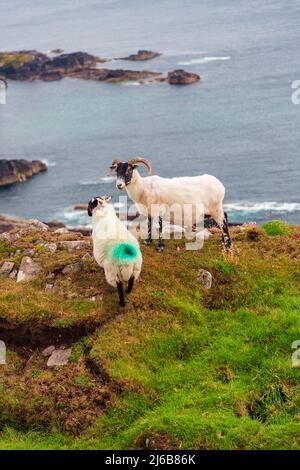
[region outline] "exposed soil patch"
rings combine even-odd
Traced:
[[[41,349],[50,345],[59,346],[69,346],[75,343],[80,339],[93,333],[100,324],[96,323],[81,324],[72,326],[67,328],[61,328],[51,327],[39,324],[34,324],[31,322],[18,324],[18,325],[2,320],[0,323],[0,339],[6,343],[8,348],[16,352],[23,357],[28,357],[37,349]]]

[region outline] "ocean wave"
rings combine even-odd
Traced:
[[[84,227],[91,228],[92,224],[91,223],[91,218],[89,217],[86,209],[79,210],[72,207],[67,207],[61,211],[55,213],[50,219],[56,219],[65,224],[69,228]],[[114,207],[117,211],[126,205],[120,202],[113,203]]]
[[[104,176],[106,177],[96,178],[98,179],[86,180],[80,181],[80,185],[98,185],[102,183],[110,183],[114,181],[115,181],[116,177],[114,176]]]
[[[203,64],[215,61],[222,61],[229,60],[232,58],[229,56],[218,56],[220,57],[214,56],[205,56],[207,57],[199,58],[192,59],[188,61],[186,61],[178,62],[178,65],[184,65],[184,66],[188,65]]]
[[[47,159],[43,159],[41,160],[48,168],[53,167],[54,167],[58,164],[54,161],[50,161]]]
[[[86,210],[84,211],[76,210],[72,207],[69,207],[58,213],[55,213],[52,218],[58,220],[63,223],[69,228],[81,227],[82,226],[90,228],[91,226],[91,219],[88,215]]]
[[[141,84],[140,82],[136,81],[125,81],[121,82],[121,85],[124,86],[140,86]]]
[[[224,204],[224,210],[231,212],[239,212],[252,213],[267,212],[290,213],[300,211],[300,203],[294,202],[290,203],[284,202],[269,201],[265,202],[256,202],[258,203],[243,201],[245,202],[230,203]]]

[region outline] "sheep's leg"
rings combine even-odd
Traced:
[[[122,282],[117,282],[117,288],[119,296],[119,305],[123,307],[125,306],[125,295],[124,288]]]
[[[152,242],[152,217],[150,216],[148,216],[148,237],[145,241],[144,239],[144,244],[146,245],[150,245]]]
[[[163,221],[162,217],[159,217],[159,242],[156,249],[158,250],[156,251],[162,252],[164,249],[164,241],[162,237],[162,233]]]
[[[128,282],[128,286],[126,290],[126,294],[127,292],[128,294],[133,290],[134,284],[134,276],[132,275],[129,280]]]

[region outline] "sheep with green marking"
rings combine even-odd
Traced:
[[[88,215],[92,217],[92,221],[93,229],[92,233],[93,245],[93,253],[96,261],[104,270],[107,282],[112,286],[117,288],[119,296],[119,302],[121,306],[125,306],[125,296],[124,283],[127,283],[126,293],[130,293],[134,287],[134,282],[140,275],[142,264],[142,257],[138,241],[128,230],[124,223],[118,218],[113,207],[109,202],[111,198],[110,196],[93,197],[88,204]]]

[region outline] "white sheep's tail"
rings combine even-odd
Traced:
[[[121,263],[126,263],[134,261],[137,258],[138,254],[138,249],[136,245],[132,243],[128,242],[119,242],[109,247],[109,249],[108,253],[112,260]]]

